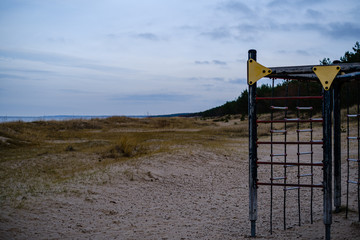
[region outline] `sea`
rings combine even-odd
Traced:
[[[86,120],[93,119],[102,119],[110,117],[114,117],[114,115],[55,115],[53,116],[0,116],[0,123],[3,122],[16,122],[20,121],[25,122],[46,121],[61,121],[77,119],[82,119]],[[148,117],[150,116],[141,115],[138,116],[126,116],[124,117],[137,118],[143,118]]]
[[[154,115],[63,115],[41,116],[0,116],[0,123],[5,122],[16,122],[20,121],[25,122],[46,121],[61,121],[77,119],[82,119],[86,120],[93,119],[102,119],[112,117],[127,117],[132,118],[163,117],[185,117],[193,113],[176,113],[176,114]]]

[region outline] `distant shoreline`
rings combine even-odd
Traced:
[[[16,122],[20,121],[24,122],[45,121],[62,121],[78,119],[88,120],[93,119],[102,119],[112,117],[123,117],[136,118],[157,117],[181,117],[181,116],[185,117],[191,114],[189,113],[177,113],[179,114],[157,115],[104,115],[60,115],[38,116],[0,116],[0,123],[9,122]]]
[[[50,116],[0,116],[0,122],[14,122],[21,121],[25,122],[44,121],[60,121],[78,119],[86,119],[86,120],[98,118],[105,118],[112,117],[112,115],[52,115]],[[142,118],[146,116],[125,116],[128,117],[137,117]]]

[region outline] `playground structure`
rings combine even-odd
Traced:
[[[336,212],[340,211],[342,202],[342,165],[347,167],[343,170],[346,174],[346,217],[348,217],[349,199],[352,194],[357,194],[357,203],[358,220],[360,221],[360,131],[360,98],[359,93],[354,107],[350,107],[349,91],[356,87],[360,92],[360,63],[340,63],[324,66],[314,65],[286,67],[274,67],[268,68],[257,63],[256,50],[249,50],[248,61],[248,73],[249,97],[248,101],[249,121],[249,218],[251,222],[251,236],[256,237],[256,222],[258,215],[258,187],[268,187],[270,198],[270,214],[269,218],[270,234],[273,230],[274,206],[279,201],[274,201],[274,192],[279,193],[279,188],[282,196],[283,229],[287,228],[287,214],[295,214],[289,211],[289,206],[296,210],[298,226],[304,223],[303,215],[309,215],[309,222],[313,223],[314,205],[323,203],[323,221],[325,225],[325,238],[330,239],[332,219],[333,203]],[[271,80],[271,94],[264,96],[258,96],[256,92],[258,81],[265,77]],[[341,134],[346,140],[346,154],[343,154],[343,165],[342,161]],[[341,119],[341,105],[346,105],[345,119]],[[295,206],[289,204],[289,198],[294,199]],[[275,87],[280,85],[282,90],[275,92]],[[262,129],[260,135],[257,129]]]

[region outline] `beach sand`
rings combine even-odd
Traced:
[[[107,166],[100,170],[77,176],[50,187],[42,192],[20,195],[15,200],[22,203],[16,205],[8,200],[2,200],[0,219],[0,239],[246,239],[250,238],[250,222],[248,218],[248,153],[247,138],[242,138],[231,142],[223,150],[207,148],[196,144],[167,153],[159,153],[148,156],[144,156]],[[263,186],[258,188],[259,208],[257,226],[257,239],[324,239],[325,228],[322,219],[322,190],[316,190],[314,208],[314,223],[310,223],[309,211],[307,210],[309,191],[302,192],[303,204],[301,226],[298,225],[296,194],[289,193],[287,205],[287,231],[283,230],[283,190],[274,190],[273,233],[269,232],[269,220],[270,202],[269,187]],[[360,226],[357,220],[357,212],[351,211],[346,220],[344,211],[333,215],[333,223],[331,229],[332,239],[360,239]],[[82,161],[97,161],[98,156],[73,152],[70,157],[82,159]],[[56,161],[60,158],[68,155],[54,154],[46,156],[48,161]],[[352,207],[357,205],[355,196],[351,196]],[[345,198],[345,193],[343,193],[343,203]]]

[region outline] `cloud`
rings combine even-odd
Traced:
[[[67,94],[76,94],[74,95],[83,94],[85,95],[90,94],[94,94],[95,92],[86,91],[77,89],[59,89],[59,91]]]
[[[328,36],[336,40],[339,39],[353,39],[355,40],[360,38],[360,24],[356,23],[348,22],[339,23],[341,22],[333,22],[328,24],[306,23],[301,23],[303,24],[295,23],[277,24],[271,23],[270,26],[273,31],[293,32],[300,31],[304,32],[311,31],[316,32],[322,35]]]
[[[219,40],[228,39],[232,37],[232,35],[228,28],[222,27],[218,28],[217,28],[210,31],[204,32],[203,31],[200,35],[208,37],[213,40]]]
[[[66,42],[65,38],[61,37],[49,37],[47,40],[52,43],[63,44],[67,43]]]
[[[256,23],[251,24],[247,23],[240,23],[234,28],[241,32],[242,33],[257,33],[261,31],[265,30],[265,26],[263,25],[258,26]]]
[[[212,78],[209,79],[211,80],[222,82],[225,81],[225,78],[221,77],[214,77]]]
[[[188,80],[193,81],[211,82],[225,82],[225,78],[223,77],[192,77],[188,78]]]
[[[226,65],[228,64],[224,61],[218,60],[212,60],[211,62],[209,61],[195,61],[194,63],[197,65],[207,65],[211,64],[220,65]]]
[[[95,61],[80,58],[71,56],[54,53],[49,52],[45,52],[24,50],[10,50],[0,49],[0,56],[9,59],[15,59],[31,61],[40,62],[44,63],[58,66],[62,66],[74,68],[79,68],[91,70],[95,70],[103,72],[128,72],[130,73],[139,72],[139,71],[132,69],[117,67],[109,66],[100,64],[96,64]],[[18,69],[17,71],[23,72],[40,73],[42,74],[51,73],[50,71],[42,70],[30,70]]]
[[[6,58],[14,59],[18,59],[34,61],[50,63],[57,64],[61,64],[68,63],[68,65],[72,65],[72,64],[80,61],[82,59],[78,58],[64,55],[46,52],[33,51],[25,50],[10,50],[0,49],[0,56]]]
[[[335,39],[340,39],[338,38],[347,39],[345,38],[354,39],[355,42],[355,40],[360,38],[360,25],[359,23],[355,24],[350,22],[345,22],[343,23],[337,22],[335,23],[331,23],[328,25],[328,29],[324,31],[329,35],[329,36]]]
[[[315,19],[319,19],[323,17],[323,14],[320,12],[312,9],[308,9],[305,14],[306,17],[309,17]]]
[[[311,0],[274,0],[267,4],[267,7],[273,8],[277,8],[277,9],[281,7],[284,8],[305,7],[303,6],[306,6],[315,5],[325,1],[326,0],[319,0],[315,1]]]
[[[136,34],[135,37],[141,39],[149,40],[154,41],[158,41],[159,39],[160,38],[156,35],[152,33],[138,33],[140,34]]]
[[[195,61],[195,64],[200,65],[207,65],[211,63],[208,61]]]
[[[213,63],[217,65],[227,65],[227,63],[223,61],[217,60],[213,60]]]
[[[239,32],[239,34],[252,32],[250,33],[255,36],[260,33],[268,31],[277,32],[284,32],[288,33],[292,32],[297,33],[301,32],[305,32],[304,34],[311,34],[306,32],[314,32],[319,34],[323,36],[327,36],[333,39],[353,39],[355,40],[360,38],[360,23],[344,22],[318,23],[307,22],[303,23],[278,23],[274,21],[270,20],[267,24],[268,25],[258,26],[255,24],[239,24],[236,28]]]
[[[289,4],[288,3],[286,0],[276,0],[269,2],[267,5],[267,7],[271,7],[271,8],[275,7],[284,6],[285,4]]]
[[[245,4],[239,1],[231,0],[229,1],[228,1],[221,3],[217,9],[232,13],[241,14],[248,17],[253,16],[253,11]]]
[[[6,0],[2,0],[1,3],[0,11],[2,14],[10,12],[15,10],[27,8],[32,6],[33,3],[21,1]]]
[[[215,99],[228,100],[229,96],[238,95],[242,88],[246,88],[246,73],[247,49],[258,48],[264,62],[271,61],[271,65],[282,65],[285,61],[294,66],[298,63],[316,61],[325,56],[341,56],[346,49],[350,50],[354,42],[360,38],[360,26],[358,22],[359,2],[354,0],[347,2],[349,4],[334,4],[336,1],[292,0],[248,1],[238,0],[188,1],[143,1],[142,5],[135,1],[108,1],[107,4],[94,2],[85,5],[75,1],[37,1],[2,0],[0,10],[0,87],[4,89],[1,95],[9,112],[30,111],[21,106],[32,102],[35,95],[43,102],[51,101],[53,110],[61,113],[63,108],[56,110],[57,106],[61,107],[63,101],[74,102],[79,111],[97,112],[101,114],[108,112],[125,114],[150,111],[169,112],[180,109],[199,108],[212,105]],[[38,108],[35,112],[43,113],[49,110]],[[288,54],[288,57],[278,53],[280,49]],[[13,95],[11,99],[4,98],[5,92],[8,96]],[[207,88],[201,88],[205,83]],[[19,103],[16,108],[14,102]]]
[[[236,78],[234,79],[229,79],[229,83],[236,84],[247,84],[247,79],[243,78]]]
[[[296,53],[300,55],[306,56],[310,56],[312,55],[308,52],[304,50],[297,50]]]
[[[115,96],[110,99],[111,100],[115,101],[136,102],[171,102],[184,101],[184,99],[188,99],[193,97],[193,96],[185,94],[179,94],[173,93],[175,94],[165,93],[155,93],[153,94],[136,94],[119,96]]]
[[[0,73],[0,79],[26,79],[26,78],[21,76],[10,74],[4,74]]]
[[[353,4],[352,7],[349,13],[351,15],[353,15],[351,16],[355,18],[353,19],[357,19],[357,18],[359,15],[360,9],[360,5],[354,6]]]

